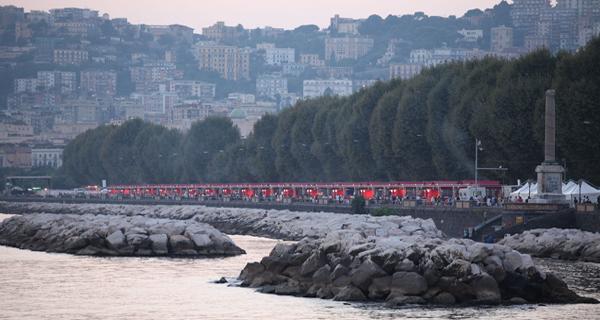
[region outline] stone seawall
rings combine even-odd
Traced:
[[[575,223],[574,227],[581,230],[591,232],[600,232],[600,212],[596,211],[595,212],[585,213],[579,213],[579,212],[575,214]]]
[[[296,212],[328,212],[344,214],[352,213],[349,206],[324,205],[305,203],[297,203],[287,204],[267,202],[225,202],[211,201],[203,202],[163,200],[159,201],[145,200],[130,200],[112,201],[96,199],[57,199],[23,198],[7,198],[10,202],[0,202],[0,213],[3,209],[2,203],[19,203],[23,202],[40,203],[61,203],[67,205],[85,204],[108,205],[118,205],[169,206],[192,207],[205,206],[211,208],[229,208],[275,210],[280,210]],[[502,210],[497,208],[481,208],[463,209],[440,207],[433,208],[423,207],[413,208],[393,208],[394,213],[399,216],[409,216],[422,219],[432,219],[438,229],[451,237],[463,237],[464,230],[478,225],[486,220],[498,215],[502,214]],[[6,213],[19,213],[17,206],[11,206]],[[370,207],[369,210],[374,210],[378,207]]]
[[[489,219],[502,214],[500,209],[479,208],[467,209],[445,208],[410,208],[396,209],[395,213],[402,216],[411,216],[415,218],[426,219],[432,219],[437,227],[449,237],[463,237],[463,233],[465,229],[475,227]]]
[[[250,235],[289,240],[299,240],[305,237],[317,238],[326,236],[332,230],[359,230],[368,234],[379,235],[383,233],[392,235],[396,232],[405,232],[405,228],[420,230],[433,233],[442,238],[444,234],[436,227],[432,220],[415,219],[405,216],[374,217],[369,215],[338,214],[327,212],[297,212],[285,210],[275,210],[228,208],[217,208],[201,206],[147,205],[82,204],[78,204],[7,202],[0,202],[0,212],[15,214],[50,213],[57,214],[125,216],[140,216],[152,219],[189,220],[193,218],[200,222],[209,224],[223,232],[230,234]]]

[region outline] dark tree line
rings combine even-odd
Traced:
[[[105,126],[86,132],[66,147],[64,172],[78,184],[95,183],[104,178],[114,183],[322,181],[465,179],[472,179],[474,174],[474,138],[482,140],[484,149],[480,154],[480,167],[509,167],[509,172],[484,172],[482,176],[507,182],[534,177],[534,167],[543,160],[543,138],[545,89],[555,88],[557,93],[558,158],[568,166],[568,178],[584,178],[600,183],[600,142],[600,40],[596,39],[577,53],[553,55],[547,51],[538,51],[516,60],[508,61],[491,58],[464,63],[449,64],[425,70],[421,75],[407,81],[380,82],[349,97],[326,97],[303,101],[277,115],[264,116],[255,126],[253,132],[247,139],[241,139],[238,131],[228,119],[212,118],[194,124],[190,132],[182,133],[136,120],[117,127]]]

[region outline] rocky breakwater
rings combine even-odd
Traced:
[[[227,256],[243,254],[244,250],[236,246],[229,237],[214,228],[195,219],[182,220],[155,219],[143,217],[111,216],[86,214],[82,215],[60,214],[30,214],[21,216],[14,216],[0,223],[0,245],[4,245],[37,251],[54,252],[96,256],[169,256],[192,257]]]
[[[536,257],[549,258],[568,260],[578,260],[594,262],[600,262],[600,233],[587,232],[575,229],[537,229],[531,230],[504,238],[499,243],[510,247],[516,250],[530,254]]]
[[[270,254],[259,262],[250,263],[244,268],[239,277],[243,286],[257,288],[260,292],[347,301],[375,301],[384,302],[391,307],[413,304],[450,305],[549,303],[598,303],[593,299],[581,297],[568,289],[566,284],[552,274],[542,272],[534,264],[529,255],[519,253],[506,246],[476,243],[470,240],[442,239],[415,227],[412,231],[397,236],[371,235],[349,230],[331,232],[323,239],[306,238],[293,245],[278,244]]]
[[[336,230],[359,230],[368,234],[383,236],[388,235],[399,235],[416,230],[421,230],[431,236],[443,237],[443,233],[437,228],[432,220],[415,219],[411,217],[402,216],[375,217],[368,215],[337,214],[326,212],[294,212],[286,210],[245,209],[241,208],[218,208],[201,206],[133,205],[89,204],[68,204],[35,202],[31,203],[9,202],[0,202],[0,212],[16,214],[44,213],[71,214],[89,214],[119,216],[143,216],[149,218],[184,220],[194,218],[201,222],[209,224],[223,232],[230,234],[249,235],[288,240],[300,240],[306,237],[323,238],[330,232]]]

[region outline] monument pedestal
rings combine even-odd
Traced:
[[[564,169],[561,165],[554,163],[544,162],[536,168],[538,186],[537,184],[537,196],[533,199],[532,203],[551,204],[559,204],[567,202],[562,192],[562,184]]]

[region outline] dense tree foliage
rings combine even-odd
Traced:
[[[103,127],[84,133],[65,149],[65,173],[79,183],[91,183],[107,177],[112,182],[190,182],[211,181],[234,182],[471,179],[474,174],[474,158],[475,138],[482,141],[483,149],[480,153],[480,167],[509,168],[507,172],[482,172],[482,177],[502,180],[506,183],[534,177],[534,167],[543,160],[543,138],[545,89],[555,88],[557,92],[558,138],[558,159],[568,165],[568,178],[584,178],[600,183],[600,167],[594,165],[600,158],[600,38],[575,54],[561,53],[555,56],[546,51],[538,51],[516,60],[508,61],[490,58],[464,63],[449,64],[425,70],[412,80],[378,83],[349,97],[326,97],[303,101],[277,115],[264,116],[254,127],[254,132],[242,141],[238,131],[228,119],[211,118],[193,125],[192,129],[184,134],[139,121],[132,121],[118,127]]]

